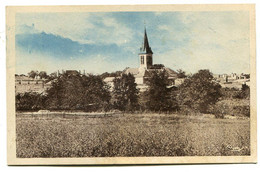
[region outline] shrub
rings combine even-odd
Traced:
[[[224,118],[225,115],[240,116],[245,116],[250,117],[250,105],[245,103],[248,100],[244,100],[234,99],[232,100],[223,100],[218,102],[218,103],[214,105],[209,108],[209,112],[215,115],[217,119],[218,118]]]
[[[245,116],[250,117],[250,106],[246,105],[242,106],[235,106],[233,107],[233,111],[238,114],[244,115]]]
[[[213,114],[214,114],[216,118],[218,118],[223,119],[225,115],[225,114],[230,113],[230,107],[225,104],[221,103],[211,106],[209,111]]]
[[[45,102],[46,98],[45,96],[38,93],[32,92],[27,92],[25,93],[21,93],[17,94],[15,98],[16,110],[21,111],[36,111],[40,109],[44,109],[45,107]]]
[[[213,105],[218,101],[221,96],[221,94],[220,90],[221,86],[217,83],[214,80],[212,73],[209,72],[209,70],[199,70],[199,72],[189,77],[185,80],[183,84],[180,85],[179,90],[178,98],[179,104],[188,106],[188,107],[199,111],[204,113],[208,111],[209,106]]]
[[[237,93],[234,97],[234,98],[243,99],[249,99],[250,97],[250,90],[249,86],[248,86],[245,84],[243,84],[242,87],[243,88],[239,91]]]
[[[181,106],[179,110],[179,114],[186,115],[194,115],[197,116],[202,114],[197,110],[194,109],[187,106]]]
[[[221,88],[221,95],[222,99],[232,99],[236,98],[237,94],[239,93],[239,89],[235,88],[231,88],[225,87],[226,88]]]

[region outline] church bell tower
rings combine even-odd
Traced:
[[[153,65],[153,53],[150,46],[149,45],[148,39],[146,31],[146,27],[144,30],[144,37],[142,45],[140,49],[139,57],[140,61],[140,69],[148,69],[152,67]]]

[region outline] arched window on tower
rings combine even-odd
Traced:
[[[144,56],[141,56],[141,64],[144,64]]]
[[[152,57],[151,56],[147,56],[147,65],[152,65]]]

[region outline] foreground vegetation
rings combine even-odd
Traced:
[[[250,125],[249,118],[241,119],[217,119],[213,117],[197,116],[189,116],[169,114],[122,114],[104,115],[64,116],[60,115],[44,116],[21,115],[17,114],[16,122],[17,146],[17,157],[21,158],[42,157],[92,157],[139,156],[219,156],[242,155],[250,155]]]
[[[131,74],[116,73],[112,86],[104,82],[105,75],[81,75],[80,73],[72,74],[65,73],[53,79],[51,87],[41,94],[33,92],[20,93],[16,95],[16,111],[37,111],[41,109],[50,110],[74,110],[89,112],[106,112],[111,111],[132,112],[136,111],[141,112],[166,113],[181,112],[185,111],[189,113],[210,113],[215,114],[216,118],[223,118],[227,114],[240,114],[250,117],[250,107],[249,103],[250,93],[250,89],[247,85],[243,85],[242,90],[236,89],[221,88],[220,84],[215,81],[212,73],[208,70],[200,70],[196,73],[186,77],[184,72],[178,71],[179,78],[185,78],[182,84],[177,87],[171,83],[165,70],[150,72],[150,76],[145,83],[149,86],[146,91],[140,92],[135,81],[135,77]],[[244,101],[247,104],[236,103]]]

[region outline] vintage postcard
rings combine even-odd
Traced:
[[[7,7],[6,19],[7,41],[7,71],[8,165],[67,165],[138,164],[244,163],[255,163],[257,159],[256,136],[256,99],[255,6],[245,5],[142,5],[120,6],[35,6]]]

